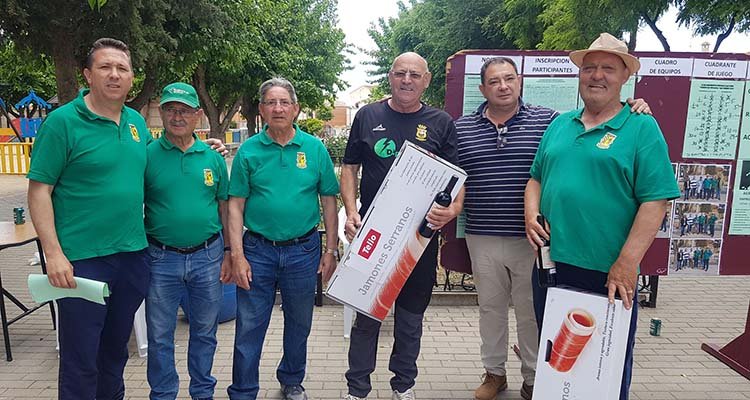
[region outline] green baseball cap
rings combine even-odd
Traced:
[[[200,106],[199,100],[195,88],[187,83],[180,82],[176,82],[168,85],[163,89],[160,102],[160,106],[170,102],[178,102],[193,108],[199,108]]]

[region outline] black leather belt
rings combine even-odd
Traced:
[[[220,237],[220,233],[217,232],[205,241],[198,245],[192,247],[182,248],[175,247],[166,245],[162,243],[150,236],[146,236],[149,243],[162,249],[163,250],[167,250],[175,252],[182,254],[190,254],[202,249],[206,248]]]
[[[298,238],[280,241],[276,241],[270,240],[258,233],[247,230],[246,234],[257,238],[276,247],[290,246],[299,244],[304,243],[310,240],[310,236],[314,233],[317,233],[317,227],[313,227],[312,229]]]

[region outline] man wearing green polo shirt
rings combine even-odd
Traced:
[[[163,136],[147,148],[147,166],[145,176],[145,228],[149,244],[147,253],[151,269],[151,284],[146,300],[146,312],[149,349],[147,374],[152,400],[175,399],[179,389],[179,378],[175,367],[174,350],[174,337],[177,309],[183,294],[187,294],[190,331],[188,351],[189,393],[193,399],[213,398],[216,381],[211,372],[217,342],[216,333],[223,292],[220,276],[228,274],[228,257],[224,259],[224,241],[221,233],[226,227],[228,188],[229,182],[225,160],[197,138],[194,132],[196,125],[203,113],[195,89],[186,83],[176,82],[163,88],[160,103],[160,114],[164,127]]]
[[[649,115],[632,113],[620,101],[620,89],[640,67],[638,59],[629,54],[623,42],[605,32],[586,50],[570,52],[570,59],[580,68],[579,91],[585,105],[583,109],[562,114],[552,122],[544,134],[532,165],[525,195],[526,234],[533,247],[543,244],[542,238],[552,238],[551,257],[557,264],[557,283],[607,295],[612,303],[617,292],[627,309],[633,309],[619,399],[627,399],[632,371],[634,338],[637,319],[637,302],[634,302],[639,263],[655,237],[666,208],[667,200],[677,198],[680,194],[670,162],[666,143],[655,119]],[[546,289],[534,298],[538,313],[543,314]],[[535,221],[540,212],[549,220],[549,232]],[[609,219],[606,225],[600,223],[603,214]]]
[[[237,284],[237,310],[232,383],[228,389],[229,399],[256,399],[259,389],[259,361],[275,298],[276,288],[280,289],[284,311],[283,356],[277,370],[283,399],[300,400],[308,399],[302,384],[305,374],[308,335],[311,328],[317,272],[322,272],[324,281],[334,272],[337,235],[336,195],[339,190],[331,159],[325,147],[319,139],[302,131],[293,123],[299,111],[295,89],[287,79],[273,77],[260,86],[260,113],[266,124],[261,132],[242,144],[233,162],[229,191],[229,239],[231,250],[233,279]],[[319,198],[322,204],[326,238],[326,250],[322,257],[317,226],[320,219]],[[243,236],[243,225],[248,229]]]
[[[74,276],[107,282],[111,294],[105,306],[77,298],[65,298],[58,300],[60,358],[58,392],[59,399],[121,399],[124,395],[123,370],[128,358],[127,344],[132,328],[134,314],[146,295],[149,285],[149,272],[143,249],[147,246],[143,222],[143,187],[147,145],[150,135],[144,120],[137,111],[123,105],[134,80],[128,47],[120,41],[106,38],[96,41],[88,54],[83,72],[90,89],[81,91],[78,98],[50,113],[42,125],[35,143],[30,172],[28,198],[31,215],[45,254],[49,281],[54,286],[68,288],[76,287]]]

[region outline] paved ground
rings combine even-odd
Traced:
[[[635,358],[634,381],[631,392],[631,399],[750,399],[750,382],[701,350],[701,342],[726,343],[741,333],[745,323],[750,295],[750,277],[715,277],[695,278],[682,277],[661,279],[657,309],[641,309]],[[425,319],[423,346],[419,360],[420,372],[416,388],[419,399],[470,399],[482,372],[479,353],[478,312],[476,306],[440,306],[430,306]],[[43,309],[10,327],[14,362],[0,361],[0,400],[25,398],[56,399],[57,360],[55,340],[48,309]],[[344,373],[346,369],[347,340],[343,338],[342,307],[325,306],[315,310],[313,332],[310,339],[308,373],[305,384],[312,399],[339,399],[345,392]],[[28,273],[39,271],[37,266],[28,266],[26,261],[33,256],[34,246],[1,251],[2,284],[25,301],[30,301],[24,282]],[[280,357],[282,325],[281,313],[276,308],[267,337],[261,368],[262,390],[259,398],[279,399],[274,370]],[[226,398],[225,390],[231,380],[231,356],[234,322],[220,324],[218,352],[213,370],[218,379],[217,398]],[[387,360],[392,342],[392,325],[389,320],[384,326],[381,338],[378,365],[373,381],[375,389],[370,399],[389,399]],[[148,399],[148,387],[145,377],[145,359],[138,358],[135,343],[131,339],[131,359],[126,370],[127,399]],[[25,181],[0,175],[0,220],[11,220],[12,208],[24,204]],[[508,364],[510,387],[498,399],[520,399],[520,362],[513,356]],[[182,319],[178,324],[177,341],[177,363],[181,376],[186,377],[186,356],[187,324]],[[661,317],[663,328],[661,337],[648,336],[648,323],[651,317]],[[187,380],[181,384],[181,398],[187,398]],[[7,306],[11,316],[17,314],[13,304]],[[514,321],[511,315],[511,337],[515,336]]]

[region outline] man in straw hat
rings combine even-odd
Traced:
[[[604,32],[587,49],[570,52],[570,60],[579,67],[579,90],[585,108],[560,115],[552,122],[543,136],[530,172],[525,195],[525,218],[527,239],[535,247],[543,244],[543,238],[554,237],[551,256],[557,264],[557,283],[607,295],[612,303],[616,293],[622,298],[625,308],[633,310],[628,337],[620,399],[627,399],[632,371],[634,338],[637,319],[636,287],[639,263],[655,237],[668,200],[677,198],[680,194],[670,162],[666,143],[655,119],[649,115],[632,113],[620,100],[621,87],[641,67],[638,59],[628,53],[625,43]],[[534,298],[537,312],[543,316],[546,291],[542,289]],[[547,230],[535,221],[540,212],[550,221]],[[605,226],[597,222],[604,211],[611,221]]]

